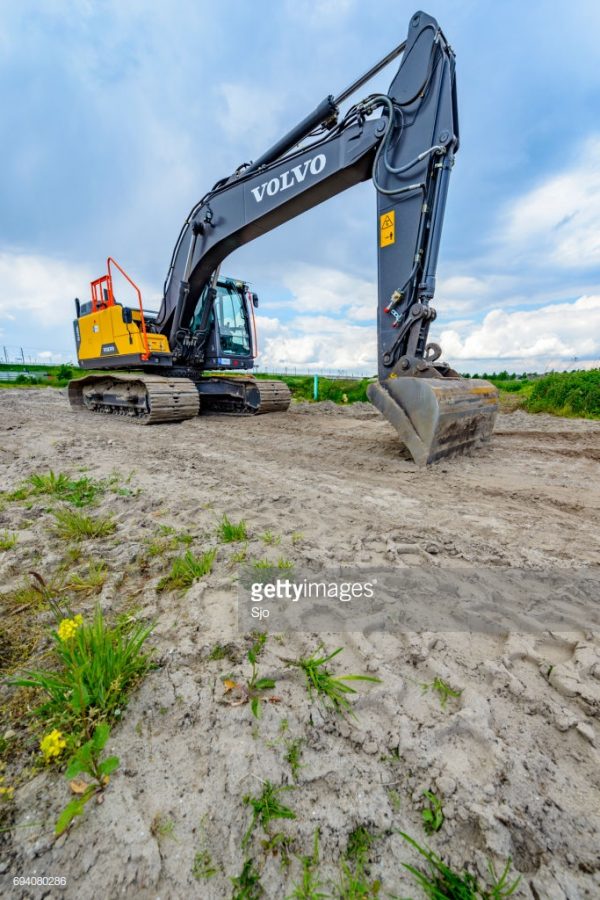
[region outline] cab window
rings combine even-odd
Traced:
[[[243,298],[235,288],[219,285],[217,289],[217,296],[215,300],[215,310],[220,340],[221,352],[228,355],[248,355],[250,351],[249,333],[247,316]]]

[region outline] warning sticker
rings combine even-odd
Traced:
[[[383,247],[395,243],[395,210],[390,210],[389,212],[385,213],[380,216],[380,246]]]

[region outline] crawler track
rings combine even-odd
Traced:
[[[200,410],[200,398],[195,383],[189,379],[127,374],[100,376],[91,375],[71,382],[68,389],[69,402],[74,409],[83,408],[89,411],[115,415],[123,415],[133,418],[139,423],[144,425],[170,421],[180,421],[197,416]]]
[[[71,382],[67,391],[72,408],[113,415],[126,416],[141,424],[150,424],[181,421],[197,416],[201,411],[245,415],[257,415],[288,410],[292,395],[285,383],[276,381],[258,381],[252,377],[229,378],[208,377],[197,382],[190,379],[125,373],[124,374],[91,375]]]
[[[273,412],[284,411],[288,409],[291,401],[291,393],[289,388],[284,382],[274,381],[257,381],[256,384],[258,388],[260,396],[260,405],[255,414],[260,415]]]

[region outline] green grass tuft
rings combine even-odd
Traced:
[[[154,557],[161,556],[170,551],[176,551],[181,545],[190,546],[194,540],[193,536],[185,532],[178,532],[170,526],[162,525],[155,536],[147,541],[148,553],[149,557]]]
[[[295,567],[293,562],[282,557],[280,557],[277,562],[273,562],[267,559],[258,560],[253,563],[254,568],[258,570],[281,570],[290,571]]]
[[[233,886],[233,891],[231,900],[259,900],[264,894],[264,890],[260,882],[260,874],[253,859],[249,858],[244,861],[242,870],[238,876],[230,878]]]
[[[86,539],[104,537],[113,533],[116,529],[116,524],[112,518],[101,516],[95,517],[69,509],[65,507],[54,512],[53,514],[56,521],[56,532],[62,539],[78,541]]]
[[[302,749],[304,742],[304,738],[297,738],[291,740],[286,743],[286,749],[285,758],[290,767],[292,778],[297,782],[300,770],[303,766],[301,762],[302,753]]]
[[[100,481],[96,481],[86,476],[76,480],[70,479],[65,473],[55,474],[52,470],[47,474],[32,474],[29,479],[31,486],[31,494],[36,495],[50,495],[65,501],[77,507],[87,506],[94,502],[98,495],[103,493],[106,489],[106,484]]]
[[[7,530],[3,530],[5,531],[0,532],[0,551],[7,551],[15,547],[18,539],[16,534],[11,533]]]
[[[228,658],[228,651],[227,646],[222,644],[218,642],[212,648],[208,656],[208,661],[218,661],[223,659]]]
[[[211,573],[216,553],[216,548],[197,556],[190,551],[172,561],[171,572],[160,580],[157,587],[158,591],[183,589],[188,590],[195,581]]]
[[[241,520],[237,523],[231,522],[228,517],[224,514],[218,526],[217,531],[218,536],[224,543],[228,543],[246,541],[248,538],[247,526],[245,521]]]
[[[263,677],[259,678],[258,659],[262,653],[266,642],[267,637],[265,633],[255,633],[253,636],[254,640],[248,652],[247,657],[252,667],[251,677],[248,682],[247,687],[248,695],[250,699],[251,710],[256,719],[260,718],[261,712],[261,702],[264,692],[271,690],[275,687],[276,682],[272,679]]]
[[[106,479],[94,479],[88,476],[82,476],[78,478],[72,478],[65,473],[56,473],[51,470],[46,473],[33,473],[12,492],[0,494],[0,498],[3,503],[9,502],[28,501],[27,506],[33,505],[33,498],[45,496],[79,508],[91,505],[102,495],[108,491],[124,496],[130,496],[139,493],[139,489],[134,490],[120,486],[120,476],[116,473]],[[126,482],[130,480],[130,475]]]
[[[175,827],[175,822],[171,819],[162,815],[161,813],[157,813],[152,822],[150,830],[152,835],[156,838],[172,837]]]
[[[340,879],[336,889],[336,896],[344,900],[367,900],[380,896],[381,884],[379,880],[372,880],[368,877],[366,869],[369,859],[371,848],[377,837],[364,826],[358,826],[351,832],[349,836],[344,860],[340,862]]]
[[[66,583],[66,587],[72,591],[84,594],[97,593],[101,590],[107,577],[108,571],[106,564],[102,561],[95,561],[91,560],[88,565],[85,574],[72,574]]]
[[[248,550],[248,546],[246,542],[242,547],[231,555],[230,560],[230,565],[240,564],[246,561]]]
[[[372,834],[367,827],[361,825],[353,829],[348,838],[346,853],[346,859],[362,864],[366,863],[370,850],[376,839],[376,835]]]
[[[199,851],[195,854],[192,866],[192,876],[197,880],[208,880],[218,873],[218,869],[212,864],[212,859],[207,849]]]
[[[491,885],[482,885],[477,877],[467,870],[456,872],[431,850],[421,846],[407,834],[400,832],[402,836],[427,862],[427,869],[421,869],[409,864],[403,864],[423,891],[426,897],[432,900],[503,900],[514,894],[520,881],[520,876],[509,883],[510,858],[498,876],[492,864],[489,867]]]
[[[40,574],[34,571],[29,571],[30,580],[24,579],[19,587],[7,593],[0,594],[0,598],[8,610],[17,607],[30,607],[34,610],[42,608],[50,602],[60,596],[63,591],[64,584],[61,578],[55,575],[48,580],[44,579]]]

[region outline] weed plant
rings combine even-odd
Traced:
[[[56,727],[80,737],[89,737],[95,723],[102,720],[111,721],[118,719],[127,700],[128,693],[146,673],[152,665],[150,655],[144,651],[144,645],[153,629],[153,624],[133,623],[111,627],[105,620],[101,609],[97,607],[93,620],[87,624],[80,616],[65,619],[62,609],[54,605],[59,621],[57,629],[52,632],[53,642],[52,661],[57,663],[56,670],[29,670],[12,680],[11,684],[40,690],[46,698],[36,711],[37,717],[46,725]]]
[[[217,549],[212,549],[198,556],[188,550],[184,555],[173,560],[170,572],[160,580],[157,587],[157,591],[174,590],[188,590],[195,581],[211,573]]]
[[[324,706],[340,714],[348,714],[356,718],[348,698],[358,692],[347,682],[357,682],[380,683],[380,679],[372,676],[356,674],[338,675],[333,675],[326,665],[334,658],[345,649],[341,647],[326,656],[319,656],[319,651],[315,651],[310,657],[291,660],[285,660],[287,664],[301,669],[305,676],[307,689],[310,697],[319,699]]]

